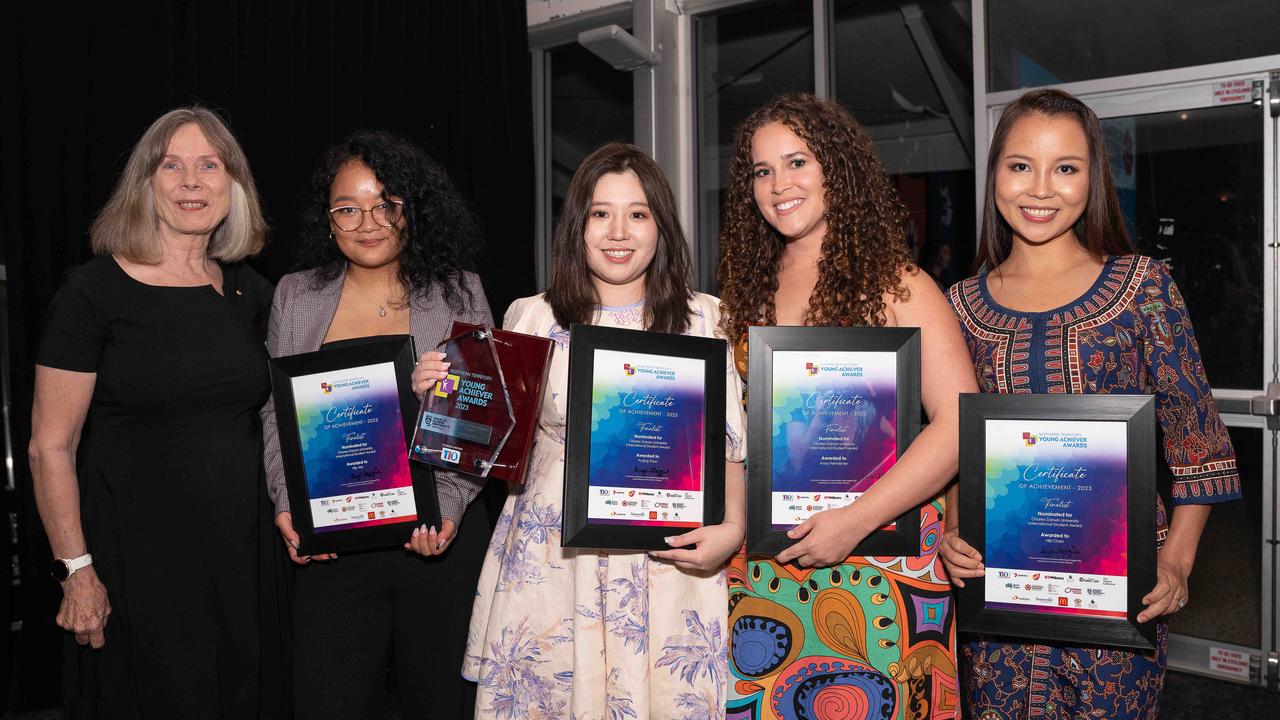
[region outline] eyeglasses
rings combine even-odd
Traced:
[[[403,201],[395,200],[390,200],[378,203],[368,211],[355,206],[343,206],[332,208],[328,212],[335,226],[344,231],[356,231],[363,223],[364,213],[370,213],[377,224],[386,227],[392,227],[403,217]]]

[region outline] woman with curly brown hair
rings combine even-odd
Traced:
[[[774,559],[738,556],[730,569],[730,660],[737,681],[731,689],[730,713],[749,713],[749,717],[803,720],[828,716],[835,708],[849,718],[939,717],[958,713],[953,614],[948,582],[935,556],[943,509],[940,492],[957,470],[958,394],[977,390],[971,366],[957,322],[935,284],[911,262],[905,242],[907,213],[861,125],[841,106],[809,95],[787,94],[758,109],[737,128],[720,239],[721,326],[727,337],[737,338],[738,370],[746,376],[746,330],[749,325],[913,326],[922,329],[922,398],[930,423],[897,462],[870,490],[846,507],[819,512],[787,533],[796,542]],[[923,501],[920,557],[878,558],[849,556],[863,538]]]

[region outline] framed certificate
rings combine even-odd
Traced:
[[[958,620],[960,630],[1087,645],[1110,645],[1150,650],[1154,647],[1155,622],[1137,623],[1142,598],[1155,585],[1155,425],[1153,397],[1129,395],[1028,395],[966,394],[960,398],[960,536],[984,555],[985,577],[968,580],[960,591]]]
[[[574,324],[571,328],[562,538],[564,547],[636,549],[668,549],[663,538],[722,521],[724,509],[726,345],[722,340]]]
[[[794,543],[785,532],[818,512],[852,504],[890,470],[920,431],[920,341],[918,328],[826,327],[750,327],[749,331],[748,470],[748,518],[747,549],[750,554],[774,555]],[[920,507],[916,507],[862,541],[853,551],[857,555],[899,556],[920,554]]]
[[[398,335],[346,343],[330,349],[271,359],[270,368],[281,451],[294,527],[300,538],[299,555],[347,551],[400,545],[408,540],[415,524],[440,525],[433,472],[424,467],[410,471],[408,444],[419,403],[409,380],[415,360],[411,335]]]

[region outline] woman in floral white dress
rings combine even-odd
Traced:
[[[719,321],[718,300],[690,289],[688,252],[669,187],[655,163],[634,146],[612,143],[593,152],[575,172],[553,242],[554,274],[548,293],[513,302],[503,322],[506,329],[553,338],[556,343],[526,484],[513,487],[493,536],[478,587],[463,675],[478,682],[476,718],[619,720],[626,718],[722,718],[727,686],[727,594],[723,565],[742,542],[745,510],[742,464],[745,452],[739,382],[726,347],[726,521],[668,539],[673,549],[652,553],[564,549],[560,543],[569,326],[573,322],[713,337]]]

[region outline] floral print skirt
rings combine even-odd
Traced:
[[[726,580],[723,572],[695,575],[641,553],[564,549],[560,544],[564,445],[544,431],[538,437],[527,482],[513,487],[490,543],[474,603],[463,675],[478,683],[476,717],[509,720],[615,720],[651,718],[711,719],[724,717],[728,673]]]

